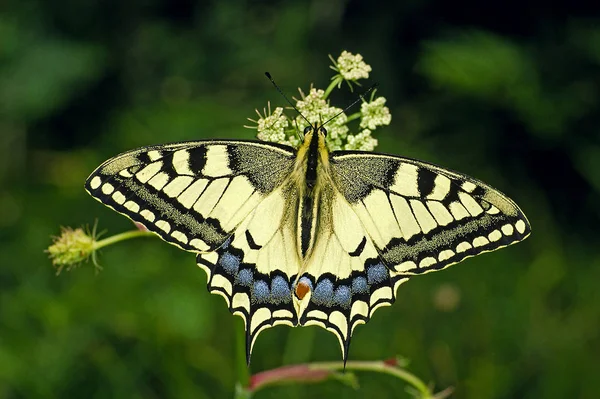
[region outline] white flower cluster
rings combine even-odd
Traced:
[[[355,81],[361,79],[367,79],[372,70],[371,66],[364,62],[362,55],[358,54],[355,55],[347,51],[343,51],[341,55],[338,58],[334,69],[338,71],[345,80],[350,81]]]
[[[330,67],[337,72],[329,86],[326,90],[317,89],[312,87],[307,95],[300,90],[301,99],[296,99],[295,108],[301,113],[294,118],[286,117],[283,113],[283,108],[279,107],[272,112],[269,104],[263,115],[257,111],[260,119],[256,120],[249,119],[257,125],[248,127],[258,129],[257,139],[283,144],[298,148],[303,142],[302,131],[310,124],[324,125],[327,132],[325,140],[330,151],[341,150],[351,150],[372,151],[378,143],[376,139],[372,137],[372,131],[379,126],[388,125],[391,121],[391,116],[389,108],[385,106],[386,99],[382,97],[374,98],[375,90],[371,94],[369,102],[363,101],[360,111],[349,116],[340,108],[330,106],[328,98],[333,89],[340,86],[343,81],[347,82],[352,90],[352,83],[358,84],[356,80],[368,78],[371,67],[364,62],[361,55],[343,51],[336,61],[330,56],[334,65]],[[359,119],[360,131],[356,134],[350,134],[349,122]]]
[[[323,90],[311,88],[309,95],[304,95],[301,91],[302,100],[297,101],[296,107],[305,118],[312,123],[322,123],[334,117],[326,126],[328,133],[326,138],[326,142],[330,150],[338,150],[342,148],[342,142],[347,136],[349,129],[346,125],[347,120],[347,116],[343,113],[341,108],[331,107],[325,99]],[[301,132],[308,125],[306,121],[302,116],[298,115],[296,121]]]
[[[391,115],[388,107],[385,106],[386,99],[383,97],[379,97],[371,102],[363,102],[361,106],[361,118],[360,127],[372,130],[376,129],[377,126],[389,125],[391,121]]]
[[[257,124],[257,126],[249,127],[251,126],[245,126],[249,128],[256,128],[258,132],[257,136],[258,140],[274,142],[283,142],[286,138],[285,130],[289,125],[288,119],[283,113],[283,107],[278,107],[271,113],[270,102],[268,105],[268,110],[263,110],[264,116],[257,109],[256,111],[260,119],[255,120],[248,118],[251,121]]]
[[[365,129],[356,135],[347,135],[347,144],[344,145],[344,150],[350,150],[373,151],[378,143],[377,139],[373,138],[369,129]]]

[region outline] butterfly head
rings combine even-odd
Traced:
[[[305,140],[310,140],[312,137],[315,131],[319,133],[318,134],[323,136],[323,138],[327,136],[327,132],[326,128],[322,125],[318,125],[316,122],[314,125],[310,125],[304,128],[303,135],[304,133]]]

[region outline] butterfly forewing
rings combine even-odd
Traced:
[[[105,162],[93,172],[86,182],[86,190],[98,200],[146,227],[167,241],[189,251],[210,251],[219,247],[242,221],[264,198],[287,178],[294,161],[294,151],[289,147],[237,141],[206,141],[178,143],[169,145],[142,148],[124,153]]]
[[[361,152],[337,152],[332,154],[331,161],[332,180],[339,191],[346,199],[358,217],[379,252],[380,258],[390,270],[408,275],[419,274],[442,269],[467,257],[494,250],[522,240],[530,234],[530,226],[525,216],[515,203],[499,191],[473,178],[430,164],[405,158]]]

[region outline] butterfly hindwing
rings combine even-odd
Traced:
[[[391,271],[407,275],[419,274],[442,269],[467,257],[494,250],[522,240],[530,234],[530,227],[526,218],[516,204],[502,193],[475,179],[434,165],[409,159],[379,154],[356,152],[336,152],[331,155],[331,171],[334,184],[341,194],[345,197],[374,243],[382,260]]]
[[[377,308],[394,303],[396,288],[408,278],[388,269],[379,257],[378,253],[369,235],[345,198],[332,187],[323,188],[321,199],[321,229],[310,258],[307,262],[306,272],[302,277],[312,289],[310,299],[298,322],[302,325],[318,325],[335,334],[339,341],[344,362],[347,358],[350,339],[355,327],[368,321]]]
[[[243,141],[198,141],[142,148],[124,153],[105,162],[93,172],[86,182],[86,190],[99,201],[143,225],[166,241],[193,252],[214,250],[221,245],[250,211],[287,178],[293,164],[295,152],[290,147]]]
[[[280,324],[295,326],[299,322],[292,301],[293,284],[301,263],[296,246],[295,229],[297,198],[290,189],[290,184],[285,184],[270,194],[244,218],[230,238],[214,252],[198,254],[197,259],[199,265],[207,272],[209,290],[224,297],[232,313],[241,316],[245,323],[246,335],[246,353],[248,362],[255,341],[259,333],[265,329]]]

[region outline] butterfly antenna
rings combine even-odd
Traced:
[[[277,90],[297,113],[311,126],[312,126],[311,122],[304,116],[288,98],[279,87],[275,82],[270,73],[265,71],[265,75],[271,82]]]
[[[320,125],[323,126],[330,122],[332,120],[336,118],[340,115],[345,112],[359,102],[359,101],[364,100],[364,97],[369,93],[378,87],[378,83],[375,83],[370,87],[362,94],[357,95],[360,96],[344,109],[329,119],[324,123]]]

